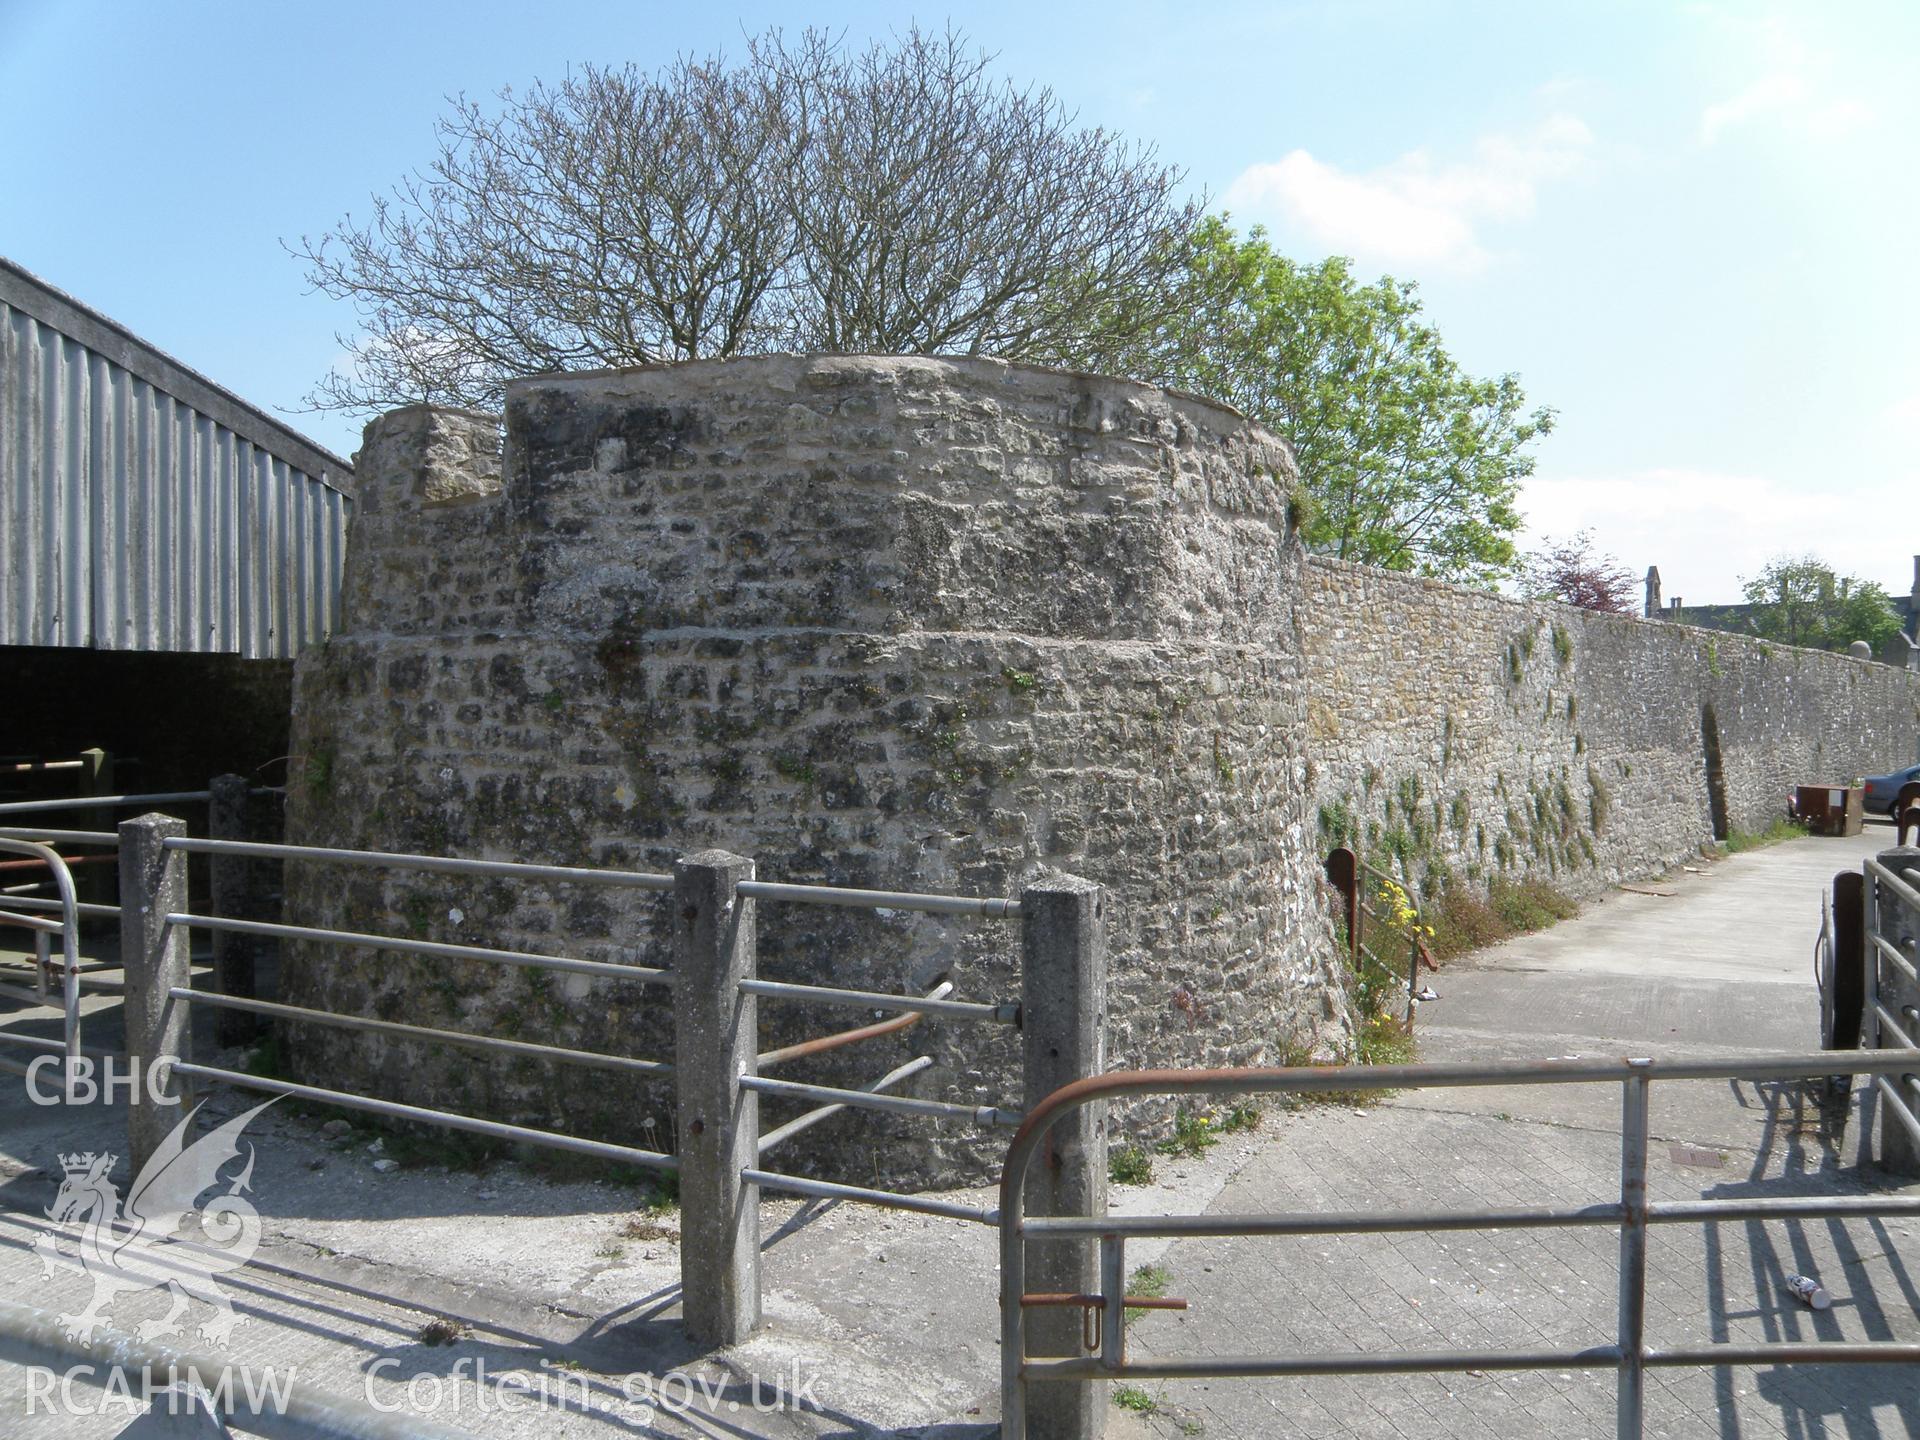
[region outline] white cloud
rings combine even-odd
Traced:
[[[1522,548],[1591,529],[1597,549],[1616,555],[1637,576],[1658,565],[1667,599],[1679,596],[1691,603],[1732,603],[1741,599],[1741,583],[1778,555],[1814,553],[1842,572],[1880,582],[1890,593],[1905,594],[1910,582],[1910,555],[1904,538],[1861,521],[1863,516],[1898,516],[1910,508],[1911,481],[1848,485],[1843,502],[1756,475],[1667,467],[1616,475],[1535,477],[1527,483],[1520,505],[1528,524]]]
[[[1469,159],[1443,164],[1422,148],[1374,170],[1351,174],[1298,148],[1275,162],[1252,165],[1230,184],[1223,200],[1237,214],[1302,234],[1318,246],[1365,260],[1460,269],[1480,268],[1490,258],[1479,232],[1484,222],[1511,223],[1533,215],[1539,184],[1574,173],[1589,153],[1594,139],[1586,125],[1572,114],[1556,114],[1525,134],[1490,134],[1479,139]]]
[[[1702,109],[1698,137],[1703,145],[1712,145],[1729,132],[1753,123],[1773,120],[1818,139],[1835,139],[1861,128],[1873,119],[1872,109],[1861,100],[1838,92],[1828,77],[1832,67],[1827,57],[1813,48],[1776,17],[1757,27],[1760,72],[1739,91]]]

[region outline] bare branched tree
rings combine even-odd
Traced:
[[[1183,176],[1105,130],[1079,126],[1049,90],[995,83],[989,61],[957,35],[918,32],[854,54],[815,30],[791,42],[775,31],[750,42],[744,64],[682,59],[655,74],[587,66],[556,85],[502,92],[497,111],[460,96],[439,125],[439,152],[428,168],[374,201],[373,216],[294,247],[316,289],[355,304],[363,328],[347,344],[354,364],[325,378],[310,399],[317,408],[365,411],[419,401],[496,407],[504,379],[521,374],[779,350],[970,354],[1097,367],[1121,350],[1113,315],[1145,328],[1160,323],[1198,202],[1177,198]]]

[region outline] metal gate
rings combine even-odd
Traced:
[[[1655,1224],[1920,1215],[1920,1195],[1828,1196],[1649,1202],[1647,1186],[1649,1087],[1656,1080],[1811,1080],[1833,1069],[1831,1054],[1703,1061],[1639,1059],[1370,1067],[1117,1072],[1062,1087],[1033,1108],[1011,1145],[1001,1191],[1002,1435],[1009,1440],[1060,1430],[1058,1411],[1039,1422],[1032,1386],[1080,1386],[1106,1380],[1240,1378],[1477,1370],[1616,1369],[1618,1435],[1626,1440],[1642,1436],[1645,1368],[1784,1363],[1920,1363],[1920,1344],[1883,1342],[1646,1346],[1644,1332],[1648,1229]],[[1292,1094],[1505,1085],[1618,1084],[1623,1092],[1619,1197],[1584,1206],[1119,1217],[1110,1214],[1027,1217],[1024,1200],[1029,1173],[1056,1123],[1108,1099],[1146,1096]],[[1446,1350],[1297,1355],[1251,1355],[1132,1361],[1126,1355],[1125,1245],[1134,1237],[1256,1237],[1572,1227],[1618,1227],[1620,1260],[1616,1332],[1611,1340],[1572,1350]],[[1053,1247],[1099,1245],[1099,1292],[1085,1295],[1027,1293],[1028,1244],[1039,1240]],[[1061,1305],[1085,1307],[1098,1328],[1080,1356],[1038,1357],[1027,1354],[1029,1310]],[[1882,1079],[1920,1069],[1920,1050],[1860,1053],[1850,1068]]]

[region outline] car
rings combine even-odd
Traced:
[[[1920,764],[1884,775],[1865,778],[1864,785],[1863,807],[1866,812],[1892,814],[1896,798],[1904,785],[1920,780]]]

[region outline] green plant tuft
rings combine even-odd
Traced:
[[[1151,1183],[1154,1177],[1153,1161],[1149,1152],[1140,1145],[1126,1144],[1112,1149],[1109,1154],[1109,1179],[1115,1185],[1142,1185]]]

